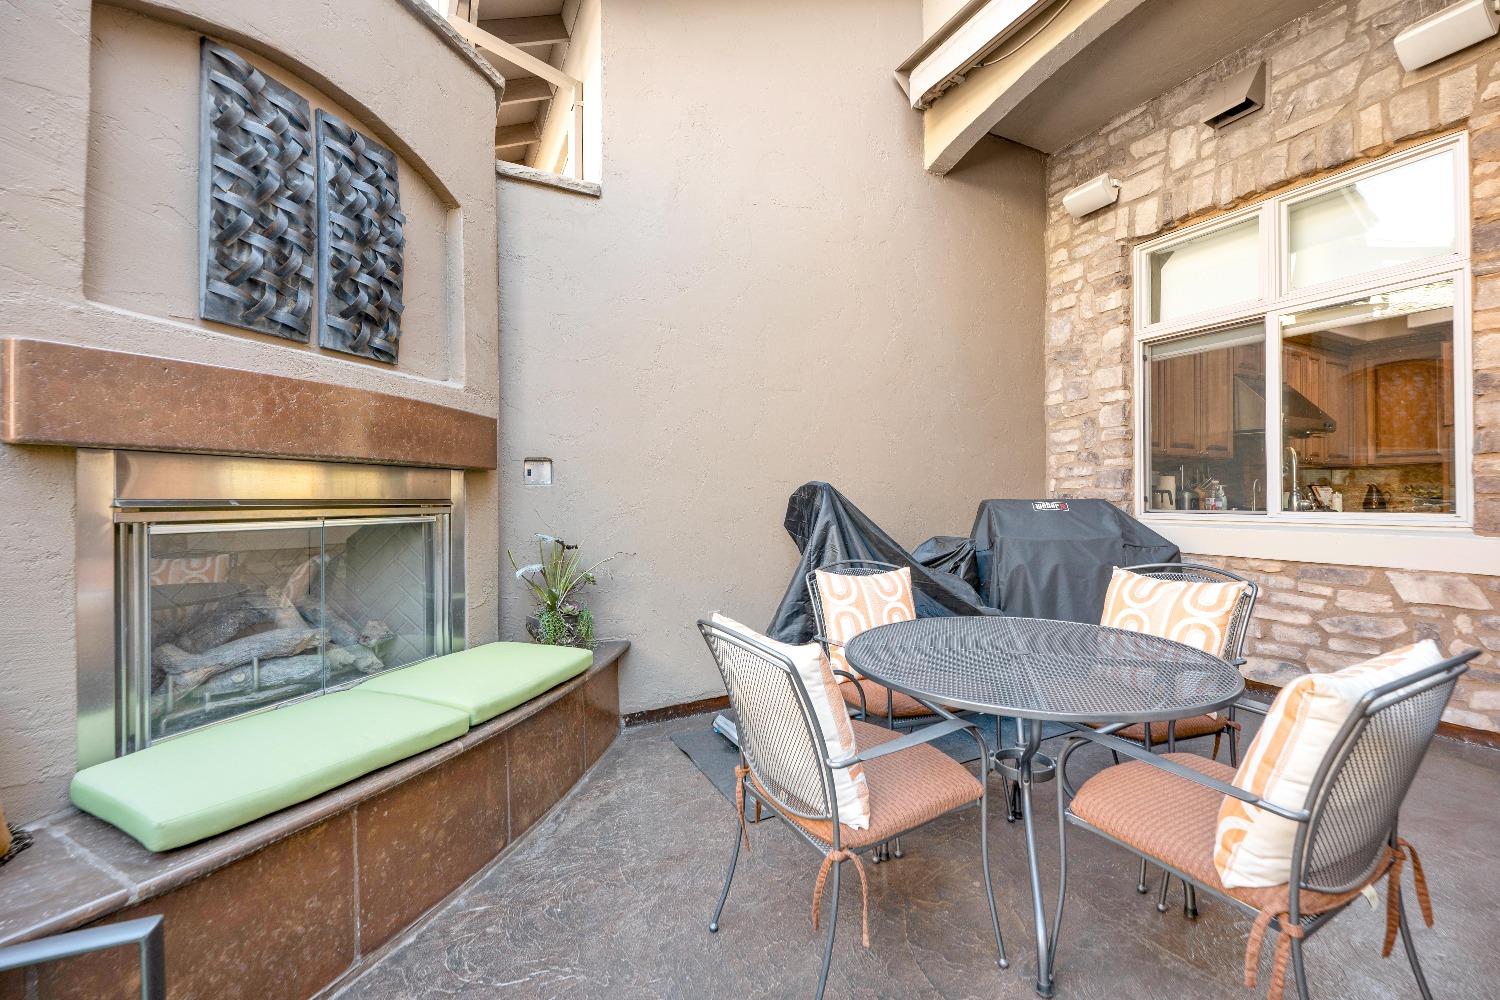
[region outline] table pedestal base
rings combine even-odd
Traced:
[[[1012,782],[1019,782],[1021,778],[1021,759],[1028,749],[1024,747],[1009,747],[1000,749],[992,755],[994,768]],[[1034,783],[1041,783],[1053,780],[1055,773],[1055,762],[1051,757],[1040,753],[1033,753],[1029,762],[1030,780]]]

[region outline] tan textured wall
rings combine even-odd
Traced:
[[[7,9],[0,35],[0,205],[0,336],[33,337],[300,377],[428,400],[487,415],[497,413],[494,175],[489,131],[471,124],[493,119],[495,92],[487,77],[445,43],[427,16],[396,0],[278,0],[234,5],[207,0],[131,0],[128,12],[76,0],[23,0]],[[405,208],[413,215],[415,315],[408,315],[412,365],[395,371],[263,336],[195,320],[197,84],[195,38],[199,30],[241,47],[295,88],[342,109],[399,152]],[[63,804],[75,761],[74,535],[73,452],[63,449],[0,447],[0,759],[0,798],[11,821],[31,821]],[[497,481],[493,474],[469,477],[468,557],[471,642],[494,637],[497,582]]]
[[[692,622],[716,609],[763,626],[787,584],[797,553],[781,524],[788,494],[810,478],[831,480],[905,545],[939,532],[965,532],[981,497],[1031,495],[1042,487],[1041,352],[1041,157],[991,140],[944,179],[914,169],[921,119],[904,106],[889,70],[920,34],[920,8],[903,0],[872,2],[855,18],[839,3],[696,4],[651,0],[603,5],[604,95],[608,115],[602,199],[500,181],[502,534],[507,545],[528,545],[530,532],[550,528],[597,555],[621,552],[591,597],[603,633],[634,642],[621,674],[623,711],[637,711],[724,693]],[[531,454],[556,460],[556,486],[520,486],[521,459]],[[506,584],[501,631],[518,636],[528,606],[523,590]]]
[[[1473,330],[1476,530],[1500,534],[1500,280],[1500,166],[1500,40],[1488,42],[1411,74],[1397,64],[1390,40],[1402,29],[1444,4],[1439,0],[1362,0],[1325,5],[1067,148],[1048,160],[1046,399],[1048,488],[1056,495],[1103,497],[1128,508],[1132,497],[1135,400],[1131,384],[1131,248],[1149,237],[1424,136],[1467,128],[1471,133],[1474,296]],[[1373,652],[1430,636],[1450,651],[1478,647],[1487,651],[1461,685],[1447,719],[1472,728],[1500,732],[1500,576],[1427,573],[1291,562],[1201,557],[1254,575],[1264,587],[1251,642],[1250,676],[1277,684],[1304,671],[1336,668]],[[1268,107],[1217,133],[1200,124],[1202,101],[1221,79],[1260,59],[1268,60]],[[1106,170],[1123,182],[1118,204],[1077,221],[1063,212],[1062,192]]]

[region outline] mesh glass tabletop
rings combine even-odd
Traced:
[[[857,635],[845,648],[850,665],[873,680],[913,696],[949,706],[1014,717],[1095,723],[1164,721],[1225,708],[1239,697],[1245,686],[1239,671],[1225,660],[1174,641],[1112,628],[1062,621],[988,616],[928,618],[882,626]]]

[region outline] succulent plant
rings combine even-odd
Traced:
[[[585,568],[577,546],[552,535],[537,533],[539,561],[523,566],[519,565],[513,553],[506,551],[517,578],[528,586],[537,605],[534,629],[528,621],[528,627],[537,642],[550,645],[575,645],[591,649],[594,643],[594,621],[591,611],[577,600],[576,593],[584,586],[598,583],[595,572],[608,558]]]

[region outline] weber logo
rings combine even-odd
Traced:
[[[1069,510],[1068,503],[1061,501],[1037,501],[1032,503],[1033,509],[1037,511],[1060,511],[1065,512]]]

